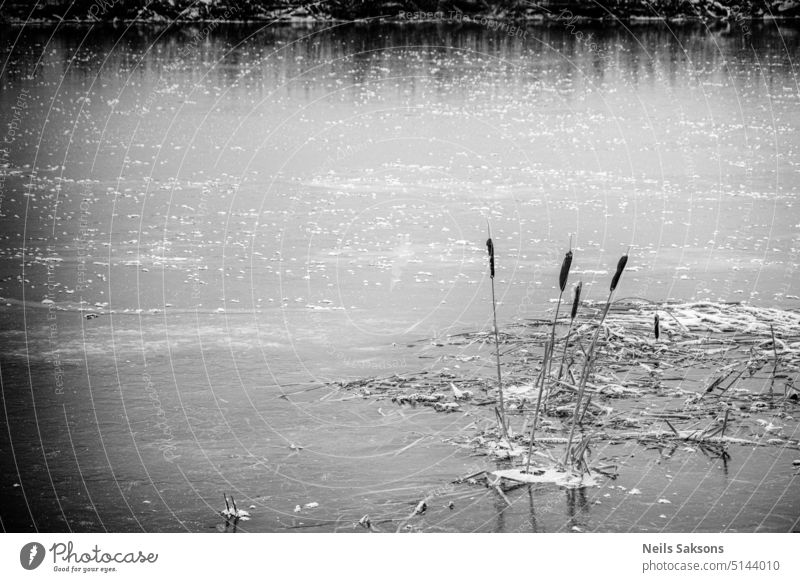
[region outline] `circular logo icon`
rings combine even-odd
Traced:
[[[27,570],[33,570],[40,566],[45,557],[45,549],[42,544],[35,542],[30,542],[23,546],[20,552],[20,562],[23,568]]]

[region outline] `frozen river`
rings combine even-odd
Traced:
[[[500,326],[551,313],[559,261],[573,236],[573,279],[582,278],[586,299],[602,300],[617,257],[631,247],[631,260],[619,295],[656,301],[710,299],[792,309],[799,306],[800,90],[797,83],[798,29],[769,25],[751,31],[655,26],[572,30],[559,24],[528,28],[524,36],[449,23],[317,27],[201,25],[172,30],[155,26],[6,28],[3,33],[1,102],[5,148],[0,214],[0,358],[4,415],[0,417],[2,524],[8,530],[208,531],[220,526],[224,491],[253,514],[240,528],[248,531],[349,530],[366,513],[376,522],[407,516],[419,499],[484,462],[443,441],[468,429],[471,419],[360,399],[319,387],[326,381],[454,365],[420,358],[420,345],[466,330],[490,329],[490,293],[484,245],[488,220],[495,239]],[[523,507],[503,508],[490,492],[457,490],[457,510],[432,521],[429,529],[451,531],[630,531],[787,530],[797,517],[797,485],[789,467],[764,480],[776,452],[764,452],[733,479],[705,457],[682,459],[675,471],[689,482],[711,474],[709,491],[686,485],[668,520],[649,515],[617,490],[541,491]],[[711,515],[704,508],[717,485],[738,501]]]

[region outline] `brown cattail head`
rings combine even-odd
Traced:
[[[616,271],[611,283],[610,290],[612,293],[616,288],[620,278],[627,263],[628,259],[628,255],[626,254],[619,259],[617,266]]]
[[[574,298],[571,313],[571,319],[574,319],[576,317],[578,308],[580,303],[580,299],[582,287],[582,282],[580,282],[575,286]]]
[[[659,315],[655,313],[654,322],[654,331],[655,339],[658,340],[660,336],[660,324]]]
[[[493,279],[495,275],[494,249],[494,246],[491,238],[487,238],[486,244],[489,256],[490,273],[490,277]]]
[[[572,261],[573,255],[571,250],[566,253],[562,265],[559,280],[560,289],[562,293],[565,289]]]

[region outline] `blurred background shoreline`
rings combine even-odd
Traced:
[[[659,20],[677,22],[689,20],[719,24],[761,20],[800,18],[800,3],[796,0],[624,0],[498,0],[492,1],[468,0],[324,0],[317,2],[294,0],[249,0],[242,2],[226,0],[140,0],[123,2],[118,0],[45,0],[32,5],[28,2],[6,2],[0,10],[0,23],[21,23],[63,21],[79,22],[120,21],[137,21],[157,23],[219,21],[237,22],[254,21],[312,22],[317,21],[370,19],[404,21],[455,20],[480,23],[487,20],[531,21],[535,22],[570,19],[614,21]]]

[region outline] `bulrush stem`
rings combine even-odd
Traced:
[[[499,336],[497,323],[494,278],[491,279],[494,329],[496,353],[496,362],[498,382],[499,396],[500,414],[501,428],[503,434],[510,447],[510,442],[507,430],[505,411],[500,357]]]
[[[574,320],[570,320],[570,321],[565,339],[564,347],[561,362],[559,368],[557,379],[561,380],[563,373],[569,341]]]
[[[778,359],[777,348],[774,330],[774,325],[770,324],[771,337],[774,357],[774,364],[773,368],[771,381],[770,386],[770,397],[772,400],[773,394],[773,390],[777,371],[778,367]]]
[[[556,309],[552,324],[550,341],[545,344],[541,372],[536,384],[540,384],[531,432],[526,468],[526,472],[529,470],[532,452],[535,441],[535,435],[538,424],[539,414],[542,407],[542,395],[549,386],[553,355],[555,351],[555,336],[563,295],[568,279],[573,257],[571,246],[572,240],[570,236],[570,247],[563,259],[559,275],[559,295]],[[550,393],[549,389],[544,399],[544,410],[546,414],[547,402]]]
[[[577,422],[581,404],[586,384],[595,360],[595,349],[597,341],[605,319],[610,308],[612,297],[615,290],[612,288],[609,295],[599,323],[597,327],[588,351],[582,374],[570,431],[563,465],[567,464]]]
[[[563,290],[559,295],[557,306],[555,314],[551,331],[551,337],[550,341],[552,345],[554,345],[556,328],[557,323],[561,304],[562,300]]]
[[[596,358],[595,355],[596,344],[605,319],[610,309],[612,298],[615,290],[623,273],[628,260],[628,252],[619,259],[613,278],[610,285],[610,291],[599,323],[598,324],[588,351],[586,357],[579,387],[574,413],[563,464],[566,465],[569,459],[575,428],[578,422],[581,404],[586,385]]]
[[[546,368],[545,378],[549,381],[552,364],[553,355],[555,351],[555,334],[563,293],[563,289],[559,295],[557,306],[551,331],[550,345],[550,349],[548,352],[548,356],[545,362]],[[549,390],[544,403],[545,412],[547,409],[547,404],[549,396]],[[543,390],[545,384],[543,381]]]
[[[720,438],[721,440],[724,439],[724,436],[727,425],[729,413],[729,409],[726,409],[723,421]]]
[[[559,296],[551,330],[550,347],[548,357],[545,362],[545,382],[543,382],[543,388],[549,383],[552,365],[552,361],[555,350],[555,336],[559,313],[564,291],[568,280],[573,258],[573,253],[571,249],[571,236],[570,238],[570,247],[563,259],[559,275]],[[544,408],[546,413],[549,394],[549,390],[545,397]]]
[[[542,393],[544,390],[544,379],[546,363],[547,362],[549,353],[552,349],[552,344],[547,344],[546,342],[543,357],[542,368],[535,384],[534,389],[539,388],[539,390],[531,431],[526,467],[525,471],[528,472],[529,470],[532,452],[535,441],[535,435],[537,427],[542,397]],[[539,386],[541,382],[541,388]]]
[[[557,378],[559,381],[562,377],[571,331],[580,303],[580,299],[582,287],[582,281],[579,281],[575,288],[572,309],[570,315],[570,321],[565,339],[564,348]]]
[[[494,281],[495,273],[495,260],[494,245],[491,236],[491,230],[487,220],[487,226],[489,237],[486,242],[489,259],[490,276],[492,293],[492,300],[494,331],[498,383],[500,412],[499,413],[499,419],[502,433],[511,448],[511,443],[508,434],[506,420],[500,358],[499,335],[497,323],[496,308],[496,301]]]

